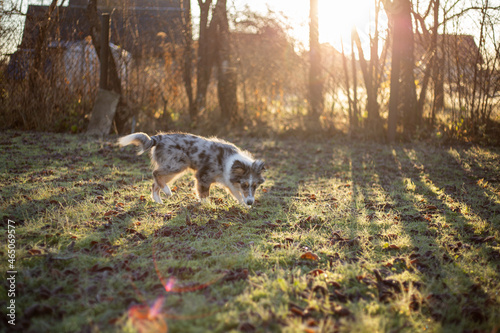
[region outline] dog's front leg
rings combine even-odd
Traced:
[[[210,189],[211,183],[204,183],[199,180],[197,182],[197,190],[199,199],[201,203],[206,203],[208,200]]]
[[[246,202],[245,204],[243,196],[239,190],[232,185],[228,186],[227,187],[232,196],[242,205],[247,207]]]
[[[160,204],[164,203],[163,202],[160,196],[160,187],[155,183],[157,182],[153,182],[152,188],[151,197],[154,201]]]

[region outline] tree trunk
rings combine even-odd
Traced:
[[[321,70],[321,54],[319,40],[318,15],[318,0],[310,0],[310,33],[309,37],[310,47],[310,60],[309,83],[309,105],[308,122],[307,127],[311,130],[318,129],[319,123],[319,118],[322,113],[324,105],[323,98],[323,82]]]
[[[183,79],[187,97],[188,99],[189,115],[190,113],[191,119],[194,113],[195,107],[193,95],[192,78],[193,45],[192,30],[192,26],[191,7],[190,0],[183,0],[182,4],[184,12],[183,13],[183,35],[184,39],[183,60]]]
[[[101,46],[100,39],[102,30],[101,25],[100,19],[97,10],[97,0],[89,0],[87,8],[87,14],[91,27],[90,32],[92,39],[92,43],[96,52],[99,58],[101,52]],[[120,79],[118,75],[117,66],[111,51],[108,44],[108,85],[108,89],[116,93],[121,95],[121,83]]]
[[[417,107],[416,88],[413,70],[414,70],[414,36],[411,15],[411,4],[409,0],[397,0],[391,1],[385,0],[384,6],[391,20],[391,27],[393,41],[392,54],[392,61],[390,93],[388,129],[388,141],[392,143],[395,139],[398,113],[402,113],[404,133],[407,135],[412,135],[416,127],[420,122],[417,112]]]
[[[433,61],[433,71],[434,93],[434,99],[431,116],[431,123],[434,124],[436,115],[437,114],[442,112],[444,108],[444,89],[443,66],[442,53],[439,52],[438,43],[439,10],[440,0],[433,0],[434,22],[432,38]],[[441,50],[444,46],[442,44]],[[443,44],[444,40],[440,43]]]
[[[369,128],[372,135],[378,136],[380,120],[379,111],[379,106],[377,100],[378,87],[374,85],[377,81],[375,76],[374,76],[377,71],[375,67],[376,59],[378,67],[378,56],[369,63],[366,61],[359,36],[356,30],[353,30],[352,37],[356,44],[358,51],[360,64],[366,89],[367,97],[368,129]],[[374,45],[374,41],[372,39],[371,52],[373,57],[373,48],[377,48],[379,47]]]
[[[214,33],[216,44],[215,48],[216,52],[218,83],[218,92],[219,104],[221,111],[221,119],[228,122],[235,121],[237,114],[237,74],[233,59],[231,47],[231,41],[228,22],[226,0],[218,0],[214,13],[215,25]]]
[[[391,68],[390,91],[389,109],[388,120],[387,141],[391,143],[395,141],[397,129],[398,117],[399,98],[400,82],[400,69],[401,57],[400,52],[397,51],[397,40],[394,23],[391,28],[392,32],[392,55]]]
[[[198,48],[197,71],[197,85],[195,103],[193,109],[190,110],[191,121],[195,123],[198,117],[200,112],[204,110],[206,106],[206,96],[212,70],[213,62],[212,27],[211,29],[212,24],[209,24],[208,18],[212,1],[213,0],[206,0],[204,3],[202,0],[198,0],[200,8],[200,22]]]
[[[90,24],[90,32],[92,40],[92,43],[99,58],[101,54],[101,43],[102,29],[100,19],[97,10],[97,0],[89,0],[86,13]],[[107,56],[108,64],[107,79],[108,77],[107,89],[121,96],[122,93],[121,82],[118,72],[116,63],[108,43],[108,49]],[[120,101],[116,110],[113,120],[119,133],[124,133],[126,130],[126,124],[131,116],[128,109],[125,104],[124,100],[120,96]]]
[[[353,124],[355,128],[359,127],[360,114],[358,105],[358,101],[357,88],[358,87],[357,72],[356,60],[354,52],[354,43],[351,37],[351,53],[352,51],[351,60],[351,67],[353,79]]]
[[[409,0],[401,0],[402,11],[398,26],[401,32],[400,38],[401,54],[401,105],[403,113],[403,126],[405,135],[412,135],[416,128],[421,122],[417,115],[417,104],[416,87],[414,73],[415,64],[414,57],[414,35],[411,14],[411,4]]]
[[[345,86],[345,90],[348,100],[348,106],[349,128],[349,133],[351,136],[354,130],[354,123],[353,102],[351,98],[350,90],[349,73],[347,62],[347,59],[345,55],[343,44],[341,40],[341,45],[342,61],[344,73]]]

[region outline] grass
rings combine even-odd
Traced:
[[[8,220],[15,221],[16,329],[26,332],[95,332],[99,331],[150,332],[266,332],[271,331],[300,332],[494,332],[500,328],[500,149],[475,146],[446,146],[428,142],[391,146],[374,143],[357,143],[333,139],[321,143],[290,140],[232,138],[234,142],[268,162],[266,180],[252,210],[240,207],[220,189],[212,189],[210,202],[199,206],[193,193],[193,180],[186,175],[175,183],[174,196],[159,206],[149,198],[151,182],[148,156],[136,156],[132,148],[120,150],[113,141],[99,141],[76,135],[10,132],[0,132],[0,195],[1,227],[6,241]],[[0,242],[2,280],[0,302],[2,310],[8,305],[8,242]]]

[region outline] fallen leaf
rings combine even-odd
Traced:
[[[332,281],[330,281],[329,284],[333,287],[339,289],[341,288],[341,286],[338,282]]]
[[[302,254],[300,258],[302,259],[306,259],[310,260],[317,261],[320,259],[318,255],[311,252],[307,252],[303,254]]]
[[[306,274],[314,276],[315,277],[325,274],[326,275],[325,271],[321,269],[317,269],[313,270]]]
[[[292,305],[290,308],[290,310],[293,314],[298,315],[302,317],[305,317],[306,315],[306,313],[303,309],[296,305]]]
[[[104,212],[104,216],[108,216],[115,215],[119,214],[119,212],[115,210],[111,210],[109,211],[105,213]]]

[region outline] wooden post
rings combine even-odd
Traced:
[[[100,62],[100,88],[108,91],[108,60],[109,54],[108,56],[109,42],[109,29],[110,17],[109,13],[103,13],[101,19],[102,26],[101,35],[101,39]]]

